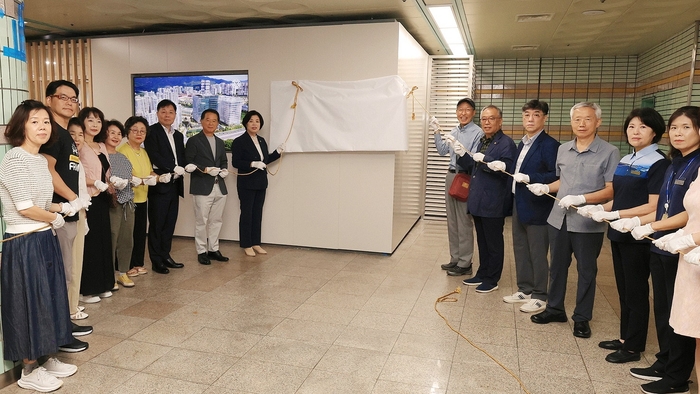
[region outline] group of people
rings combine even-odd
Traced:
[[[505,217],[512,215],[512,235],[518,291],[502,298],[505,303],[521,303],[520,311],[530,313],[532,323],[568,322],[565,300],[568,271],[574,256],[578,274],[576,305],[572,315],[574,337],[590,338],[596,282],[597,263],[606,230],[611,245],[613,265],[621,308],[620,337],[598,343],[601,348],[612,350],[605,358],[610,363],[639,361],[646,344],[649,315],[649,275],[652,280],[656,331],[660,350],[653,365],[646,368],[630,368],[631,375],[651,382],[640,386],[645,393],[681,393],[689,391],[688,383],[694,364],[700,364],[700,309],[693,304],[700,296],[700,182],[695,182],[700,164],[700,107],[682,106],[670,116],[667,124],[658,112],[650,108],[635,109],[626,117],[623,132],[633,151],[621,159],[617,148],[599,137],[597,131],[602,122],[602,109],[594,102],[581,102],[571,107],[570,116],[574,139],[561,144],[545,131],[549,108],[546,102],[532,99],[522,107],[524,135],[517,147],[511,138],[502,133],[502,110],[490,104],[481,110],[481,128],[472,121],[477,107],[472,99],[464,98],[457,103],[458,126],[443,136],[438,120],[432,117],[429,124],[438,153],[451,156],[445,189],[450,261],[441,267],[451,276],[471,275],[475,228],[479,255],[479,269],[473,277],[463,280],[463,284],[475,287],[476,293],[488,293],[497,289],[503,266],[504,251],[503,230]],[[469,196],[465,199],[451,191],[457,173],[470,176]],[[671,148],[667,155],[657,144],[667,131]]]
[[[102,111],[93,107],[79,109],[79,90],[75,84],[62,79],[47,84],[45,103],[27,99],[17,107],[5,130],[5,138],[13,147],[0,162],[0,195],[6,227],[0,271],[2,326],[4,341],[4,359],[23,362],[19,387],[48,393],[61,387],[61,378],[73,375],[78,368],[50,356],[58,351],[79,352],[87,349],[89,344],[76,338],[93,332],[92,327],[78,325],[71,321],[88,318],[84,304],[99,302],[121,287],[135,287],[134,278],[149,272],[144,266],[146,244],[154,273],[168,274],[170,269],[184,267],[170,256],[180,197],[184,196],[184,174],[189,173],[195,213],[195,245],[198,263],[210,266],[211,260],[228,261],[219,249],[219,238],[227,192],[224,180],[229,173],[228,160],[223,141],[214,134],[219,126],[219,114],[213,109],[204,110],[201,117],[202,131],[184,143],[183,134],[173,127],[177,106],[171,100],[162,100],[157,107],[158,122],[152,125],[143,117],[131,116],[123,124],[116,120],[106,120]],[[240,245],[248,257],[267,253],[261,246],[261,220],[267,182],[266,166],[281,156],[284,144],[270,154],[264,139],[258,133],[264,124],[262,114],[250,110],[241,121],[247,131],[232,142],[232,165],[238,172],[237,187],[241,204]],[[37,361],[49,356],[41,367]]]

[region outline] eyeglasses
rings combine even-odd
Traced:
[[[494,122],[498,119],[500,119],[499,117],[495,117],[491,116],[493,117],[483,117],[480,119],[482,123],[484,123],[488,121],[490,123]]]
[[[62,101],[66,102],[69,101],[73,103],[79,104],[79,101],[77,97],[70,97],[64,94],[60,94],[60,95],[55,94],[53,95],[48,96],[57,98]]]
[[[129,132],[138,135],[145,135],[147,132],[147,130],[134,129],[130,129]]]

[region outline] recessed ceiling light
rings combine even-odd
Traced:
[[[587,10],[582,12],[583,15],[590,16],[601,15],[605,13],[607,11],[603,10]]]
[[[462,32],[457,23],[453,10],[451,6],[430,6],[428,8],[443,37],[450,49],[453,55],[460,56],[465,56],[468,54],[462,36]]]

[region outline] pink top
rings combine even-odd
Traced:
[[[98,153],[102,153],[108,160],[109,158],[106,147],[103,143],[98,143],[99,147],[99,152],[97,152],[90,147],[86,142],[80,149],[79,154],[80,160],[85,172],[86,180],[101,180],[102,165],[97,155]],[[98,189],[93,186],[87,186],[88,192],[90,196],[95,196],[100,193]],[[110,171],[107,170],[105,181],[107,184],[111,175]]]

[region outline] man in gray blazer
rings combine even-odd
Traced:
[[[191,173],[190,184],[190,192],[193,196],[195,219],[195,242],[199,264],[210,265],[212,259],[228,262],[229,258],[222,255],[219,249],[219,236],[227,194],[227,190],[224,179],[228,174],[228,162],[223,141],[214,135],[219,123],[219,115],[217,111],[212,109],[206,109],[201,116],[202,132],[188,139],[185,151],[186,165],[185,170]]]

